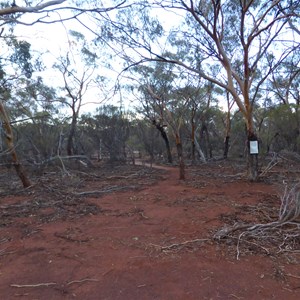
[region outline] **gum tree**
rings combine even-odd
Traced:
[[[0,78],[0,119],[7,151],[11,156],[11,160],[18,176],[22,182],[23,186],[28,187],[32,185],[18,157],[15,145],[13,130],[11,124],[10,116],[6,109],[6,102],[12,98],[13,92],[17,86],[15,83],[17,80],[19,84],[22,79],[31,77],[33,71],[33,67],[31,61],[30,44],[24,41],[18,41],[11,37],[8,42],[2,44],[4,50],[8,46],[12,46],[12,51],[8,51],[8,54],[2,56],[0,62],[0,67],[1,71]],[[11,74],[8,71],[9,67],[13,69],[15,73]]]
[[[50,1],[40,1],[36,0],[30,1],[20,1],[0,1],[0,38],[6,41],[9,40],[14,27],[22,25],[31,26],[35,24],[49,24],[71,20],[75,20],[83,26],[87,26],[83,23],[86,21],[85,16],[89,15],[100,20],[105,16],[107,12],[122,6],[125,2],[121,2],[112,7],[108,7],[104,8],[101,2],[95,1],[88,1],[88,3],[79,1],[54,0]],[[9,89],[2,85],[0,99],[0,116],[5,134],[5,139],[8,149],[12,156],[12,161],[18,175],[22,182],[24,187],[29,187],[31,184],[18,157],[15,147],[14,142],[13,132],[9,115],[6,110],[5,102],[9,94]],[[23,60],[23,68],[28,67],[28,61],[25,57],[29,55],[28,46],[25,41],[22,45],[23,47],[22,55],[18,57],[19,61]],[[0,58],[0,76],[3,80],[5,75],[9,80],[14,80],[14,75],[6,73],[2,66],[3,51],[1,51]],[[29,14],[31,18],[26,18]],[[8,83],[6,78],[5,82]],[[11,67],[7,69],[11,70]]]
[[[299,6],[297,1],[245,1],[222,1],[213,0],[209,1],[174,1],[169,5],[176,9],[183,9],[186,13],[186,27],[190,30],[181,32],[181,41],[187,40],[186,46],[190,49],[190,58],[196,50],[202,53],[197,72],[202,77],[225,89],[233,98],[244,118],[246,124],[248,148],[251,141],[257,141],[257,135],[253,117],[253,111],[261,89],[265,81],[285,58],[297,48],[292,37],[287,35],[291,32],[288,22],[295,14]],[[256,180],[258,176],[258,155],[249,155],[248,149],[248,172],[249,179]],[[186,62],[173,62],[181,63],[185,66],[195,68],[195,60],[186,66]],[[211,70],[209,63],[219,70],[218,74],[214,73],[215,69]],[[178,43],[178,35],[173,36],[174,44]]]
[[[84,99],[87,98],[87,93],[94,84],[97,79],[96,72],[95,72],[98,66],[98,58],[97,56],[83,35],[80,32],[70,31],[70,39],[71,43],[70,50],[65,56],[61,56],[58,61],[54,66],[58,71],[63,83],[61,89],[64,96],[61,100],[62,105],[66,106],[71,113],[71,121],[67,139],[67,143],[66,148],[68,156],[78,154],[75,145],[75,137],[79,115],[83,105]]]
[[[160,61],[178,65],[227,91],[242,114],[246,125],[247,133],[247,144],[250,149],[250,142],[258,139],[253,118],[253,111],[265,81],[269,78],[274,70],[294,51],[298,49],[298,45],[293,37],[293,28],[290,23],[295,24],[299,15],[299,1],[261,0],[204,0],[192,1],[173,0],[171,1],[154,1],[154,3],[144,2],[134,9],[124,11],[118,22],[109,25],[106,31],[111,33],[112,39],[120,43],[123,56],[130,65],[134,65],[152,60]],[[248,178],[255,181],[258,177],[258,154],[248,156]],[[154,10],[163,9],[161,13],[166,15],[180,26],[165,33],[170,27],[168,23],[162,26],[154,15]],[[163,37],[169,35],[168,41]]]

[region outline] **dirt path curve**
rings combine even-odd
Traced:
[[[88,198],[89,203],[96,203],[101,209],[101,213],[72,220],[59,221],[45,224],[37,224],[32,220],[26,219],[15,225],[14,231],[4,233],[14,238],[0,249],[0,289],[1,299],[37,299],[128,300],[146,300],[159,299],[164,300],[213,299],[274,299],[297,300],[300,296],[296,277],[293,281],[280,278],[280,271],[296,272],[297,268],[293,265],[287,265],[262,255],[241,256],[241,260],[236,260],[235,254],[227,251],[227,247],[235,248],[234,245],[219,244],[211,240],[212,235],[225,222],[219,217],[234,210],[236,201],[241,198],[240,192],[247,187],[247,183],[226,183],[204,177],[200,187],[187,186],[184,182],[179,181],[177,168],[164,168],[166,172],[158,183],[137,191],[126,191],[113,193],[99,198],[93,197]],[[259,192],[268,192],[272,189],[268,186],[258,185]],[[1,257],[1,251],[5,248],[6,255]],[[244,196],[243,201],[250,201],[250,197]],[[187,174],[190,181],[191,176]]]

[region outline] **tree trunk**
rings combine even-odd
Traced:
[[[251,181],[257,181],[258,179],[259,172],[258,171],[258,139],[256,133],[254,132],[253,117],[253,106],[250,105],[249,98],[247,93],[244,93],[245,97],[245,104],[246,108],[244,116],[245,118],[246,124],[247,144],[246,149],[248,150],[246,155],[247,159],[247,171],[248,179]],[[257,144],[257,148],[255,151],[251,151],[251,142],[256,142]]]
[[[68,156],[72,156],[74,153],[75,155],[74,150],[73,139],[74,139],[76,127],[77,121],[77,116],[75,116],[73,115],[72,119],[71,126],[67,141],[67,154]]]
[[[200,131],[200,140],[204,141],[203,142],[204,151],[206,158],[212,158],[212,148],[210,142],[209,134],[208,129],[205,123],[203,123],[203,124]]]
[[[198,142],[197,143],[197,139],[195,139],[195,146],[199,156],[202,161],[206,163],[207,161],[205,155],[202,150]]]
[[[179,179],[181,180],[185,180],[185,166],[183,156],[183,152],[181,140],[179,134],[176,134],[176,146],[178,155],[179,165]]]
[[[168,163],[172,164],[173,162],[172,153],[171,155],[171,150],[168,138],[166,133],[165,132],[162,134],[165,142],[167,153],[167,157]]]
[[[226,136],[224,140],[224,147],[223,158],[226,159],[227,159],[229,150],[229,146],[230,136]]]
[[[195,153],[196,149],[195,140],[195,126],[194,122],[192,122],[192,126],[191,139],[191,158],[194,163],[195,161]]]
[[[195,117],[195,111],[196,111],[193,107],[192,111],[191,122],[191,158],[194,163],[195,161],[195,157],[196,159],[195,154],[196,150],[195,139],[195,134],[196,128],[194,119]]]
[[[16,171],[16,172],[22,183],[24,188],[30,187],[31,183],[27,176],[25,171],[22,165],[19,160],[16,152],[15,149],[13,138],[13,132],[11,127],[9,118],[7,115],[6,111],[2,102],[0,100],[0,111],[1,117],[3,121],[3,126],[5,133],[5,138],[8,149],[8,150],[11,154],[12,158],[12,162]]]
[[[59,136],[58,144],[56,153],[59,157],[62,153],[62,148],[64,136],[63,132],[61,129]]]
[[[196,154],[196,149],[195,140],[192,140],[191,145],[191,149],[192,147],[191,152],[191,158],[193,163],[195,163],[196,157],[195,152]]]
[[[229,95],[227,92],[227,98],[228,110],[226,114],[226,125],[225,132],[224,147],[223,158],[226,159],[227,159],[229,150],[230,134],[231,128],[231,117],[230,110],[232,106],[230,103],[229,99]]]
[[[247,167],[248,179],[251,181],[257,181],[258,179],[258,153],[251,153],[250,150],[250,142],[258,142],[257,136],[252,132],[248,132],[247,145],[248,152],[247,155]]]
[[[169,140],[166,132],[163,126],[156,122],[156,120],[153,120],[153,124],[159,131],[165,143],[166,147],[168,163],[172,164],[173,162],[170,146]]]

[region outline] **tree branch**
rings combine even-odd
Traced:
[[[35,6],[33,7],[29,7],[13,6],[5,8],[0,10],[0,16],[10,15],[16,13],[35,13],[40,11],[46,8],[46,7],[58,5],[63,3],[67,0],[52,0],[54,1],[49,1]]]

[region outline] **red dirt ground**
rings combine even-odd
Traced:
[[[239,246],[237,238],[213,239],[214,234],[226,225],[231,226],[236,222],[253,223],[275,221],[279,207],[283,172],[257,183],[246,182],[238,173],[243,169],[216,163],[186,169],[187,181],[178,181],[178,169],[170,167],[151,169],[144,166],[115,167],[109,173],[100,167],[88,174],[84,171],[68,176],[52,173],[45,174],[35,180],[35,186],[26,191],[22,190],[17,181],[11,174],[12,170],[1,174],[11,181],[9,186],[2,185],[0,191],[0,299],[101,299],[128,299],[133,300],[166,299],[300,299],[299,235],[293,240],[293,245],[277,244],[270,238],[267,243],[259,244],[259,240],[249,242],[241,240]]]

